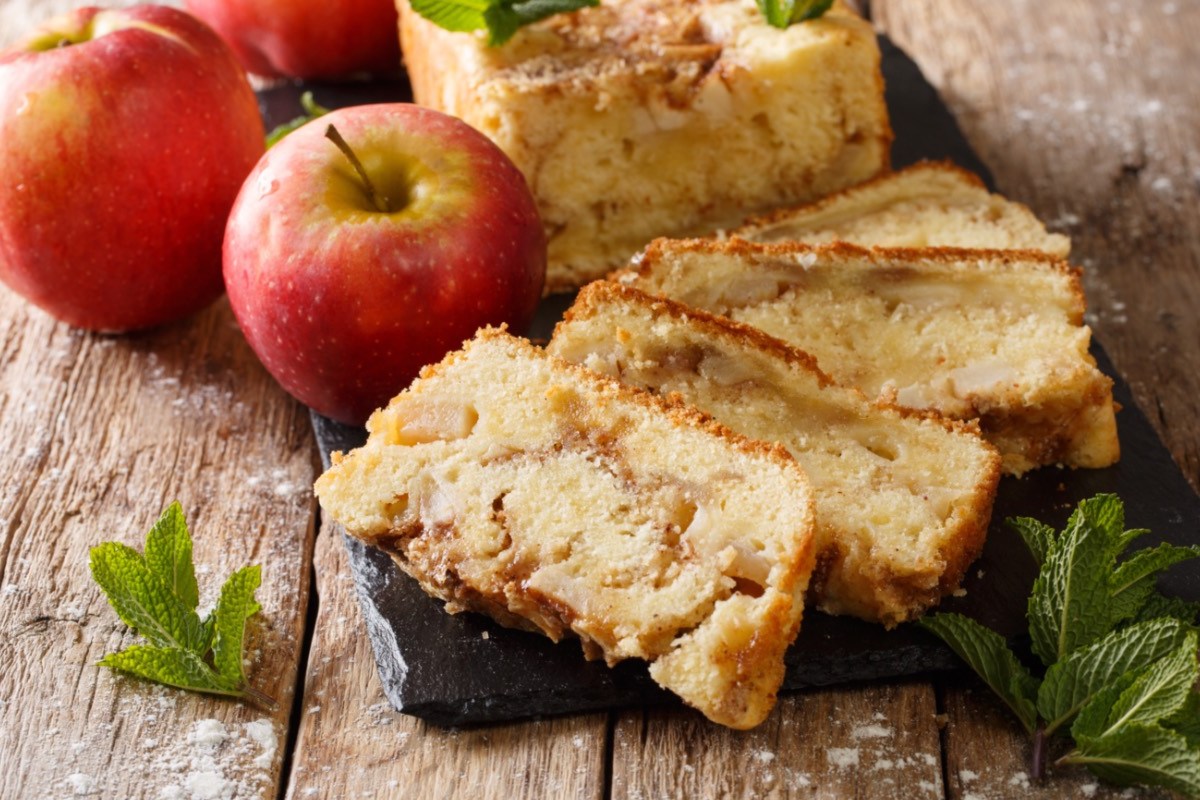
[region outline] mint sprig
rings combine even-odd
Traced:
[[[288,135],[309,122],[329,113],[329,109],[315,102],[312,91],[306,91],[301,95],[300,102],[304,114],[296,117],[289,121],[275,127],[266,135],[266,146],[268,150]]]
[[[825,14],[833,6],[833,0],[756,0],[759,9],[770,25],[782,29],[801,22],[817,18]]]
[[[413,11],[436,25],[453,32],[467,32],[485,29],[488,33],[488,46],[499,46],[508,41],[521,27],[560,13],[567,13],[599,5],[599,0],[409,0]],[[830,10],[834,0],[756,0],[759,9],[770,25],[782,29],[801,22],[818,18]]]
[[[411,0],[411,7],[419,15],[445,29],[457,32],[484,30],[488,32],[488,46],[497,46],[506,42],[522,27],[559,13],[567,13],[598,5],[600,0],[489,0]]]
[[[1151,783],[1200,797],[1200,696],[1198,692],[1200,635],[1195,627],[1198,604],[1163,596],[1156,587],[1158,575],[1172,565],[1200,556],[1200,546],[1182,547],[1164,544],[1121,558],[1127,547],[1147,530],[1125,530],[1124,506],[1115,495],[1102,495],[1080,502],[1061,533],[1036,520],[1020,518],[1007,521],[1025,542],[1041,568],[1026,608],[1032,649],[1045,668],[1039,679],[1013,652],[1001,636],[971,619],[946,612],[919,621],[922,626],[947,642],[1009,706],[1033,738],[1032,758],[1034,778],[1044,778],[1048,742],[1069,731],[1075,746],[1054,764],[1082,764],[1099,777],[1120,784]]]
[[[246,621],[261,609],[253,594],[261,583],[261,568],[256,565],[237,570],[222,587],[216,607],[202,620],[197,612],[199,593],[192,557],[193,543],[178,501],[167,508],[147,534],[144,554],[118,542],[105,542],[90,549],[90,571],[121,620],[149,642],[105,655],[97,664],[159,683],[194,691],[249,699],[271,709],[276,702],[250,687],[243,672],[242,658]]]

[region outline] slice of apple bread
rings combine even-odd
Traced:
[[[322,505],[350,534],[385,550],[452,614],[466,609],[488,614],[503,624],[543,633],[556,641],[572,632],[582,640],[587,657],[604,657],[609,664],[632,657],[648,660],[652,677],[716,722],[741,729],[761,723],[771,708],[784,672],[783,654],[797,633],[814,556],[812,494],[803,471],[781,446],[744,439],[695,410],[569,364],[499,330],[483,330],[460,351],[424,370],[417,382],[370,418],[366,445],[336,460],[315,486]]]
[[[678,396],[745,436],[782,443],[808,473],[815,497],[817,562],[808,596],[827,612],[853,615],[890,626],[917,616],[958,587],[966,569],[983,548],[1001,462],[994,449],[981,439],[975,426],[930,415],[907,414],[882,401],[870,402],[858,391],[836,385],[818,369],[811,357],[753,328],[607,281],[586,286],[557,329],[548,349],[553,354],[640,387]]]
[[[658,240],[645,250],[637,270],[619,275],[620,281],[759,328],[815,356],[821,368],[841,384],[859,387],[869,396],[889,397],[902,407],[932,410],[955,419],[978,419],[984,436],[1000,450],[1005,472],[1018,475],[1039,465],[1062,464],[1073,467],[1104,467],[1120,457],[1110,379],[1099,371],[1089,351],[1090,329],[1083,324],[1084,298],[1077,271],[1063,261],[1029,251],[861,248],[851,245],[755,244],[735,239],[722,242],[707,240]]]
[[[979,177],[948,162],[923,162],[891,174],[887,174],[803,206],[780,210],[750,219],[729,235],[760,242],[800,241],[810,243],[845,241],[863,246],[906,247],[946,247],[1037,250],[1064,259],[1070,252],[1070,238],[1049,232],[1026,206],[989,193]]]

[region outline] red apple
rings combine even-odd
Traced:
[[[225,220],[243,180],[264,149],[264,133],[254,94],[232,52],[210,28],[180,10],[143,6],[126,10],[81,9],[51,21],[0,59],[0,280],[58,318],[77,326],[111,332],[146,327],[181,318],[207,305],[222,293],[221,246]]]
[[[458,119],[408,103],[347,107],[306,124],[267,152],[248,178],[231,213],[224,244],[225,280],[232,308],[252,348],[282,387],[317,411],[344,422],[359,423],[408,384],[424,365],[437,361],[484,325],[506,323],[519,332],[528,326],[540,298],[546,265],[546,242],[533,199],[521,173],[491,141]],[[331,124],[343,136],[383,201],[376,202],[346,155],[325,136]]]
[[[398,72],[400,65],[397,11],[393,0],[187,0],[187,9],[211,25],[230,43],[248,71],[268,77],[326,78],[361,72],[382,73]]]

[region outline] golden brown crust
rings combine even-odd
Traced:
[[[1037,250],[987,249],[946,247],[898,248],[874,247],[868,248],[842,241],[818,244],[795,242],[758,243],[734,237],[726,240],[660,238],[653,241],[634,260],[631,267],[615,271],[609,276],[609,280],[626,281],[631,273],[640,277],[650,274],[663,259],[673,253],[699,253],[749,259],[747,264],[756,265],[761,261],[812,253],[824,262],[858,260],[883,268],[898,262],[912,262],[953,266],[971,262],[986,261],[1011,269],[1032,267],[1068,276],[1073,305],[1070,320],[1073,325],[1081,325],[1086,304],[1081,278],[1082,271],[1065,260]]]
[[[1002,460],[994,448],[990,448],[993,456],[968,499],[968,504],[959,510],[961,522],[941,543],[927,571],[900,574],[892,570],[863,571],[864,562],[858,561],[858,571],[847,572],[850,560],[844,546],[834,537],[817,556],[809,586],[809,602],[829,613],[846,614],[881,623],[888,629],[917,618],[944,598],[959,589],[967,570],[982,554],[989,528],[995,495],[1002,472]],[[857,591],[846,591],[847,586],[859,587]],[[831,588],[836,581],[840,589]]]
[[[598,311],[604,303],[613,300],[624,300],[646,307],[656,315],[664,315],[677,320],[691,320],[703,329],[717,336],[736,341],[767,352],[814,375],[822,387],[834,384],[833,379],[821,371],[815,359],[811,355],[789,345],[759,329],[691,307],[668,298],[650,295],[638,289],[608,280],[601,280],[590,283],[581,289],[574,304],[565,312],[563,319],[555,328],[576,319],[584,319]]]
[[[790,242],[764,244],[735,239],[724,241],[702,240],[658,240],[650,245],[635,265],[635,271],[616,274],[617,279],[637,287],[639,277],[654,275],[683,253],[736,259],[747,269],[800,269],[815,260],[826,267],[841,263],[871,266],[883,269],[934,267],[969,270],[973,266],[994,270],[1044,271],[1064,278],[1056,291],[1068,324],[1084,329],[1085,298],[1079,269],[1052,255],[1035,251],[940,248],[865,248],[841,242],[813,245]],[[978,418],[982,433],[1004,453],[1004,472],[1018,475],[1043,463],[1092,468],[1110,465],[1120,458],[1111,397],[1111,381],[1098,372],[1093,357],[1082,352],[1079,374],[1071,386],[1062,386],[1037,405],[994,403],[986,397],[981,401],[969,399],[970,409],[955,412],[955,417]]]
[[[983,469],[971,491],[960,496],[955,519],[936,550],[930,552],[928,568],[902,573],[886,567],[886,562],[862,557],[851,558],[842,543],[844,535],[839,520],[824,515],[818,502],[817,522],[824,545],[814,556],[817,564],[810,583],[809,600],[833,613],[849,613],[890,627],[915,617],[958,587],[969,564],[979,555],[986,535],[994,496],[1001,471],[1001,459],[995,448],[981,439],[977,422],[948,419],[932,411],[916,411],[898,406],[890,399],[867,400],[858,389],[839,386],[837,390],[857,399],[864,406],[937,425],[952,435],[966,436],[986,451]],[[753,327],[626,286],[604,280],[585,286],[555,333],[569,339],[571,327],[595,317],[610,319],[615,309],[632,307],[649,313],[654,323],[667,319],[723,344],[732,351],[752,349],[811,375],[821,390],[837,384],[819,369],[813,357]]]
[[[553,356],[548,356],[560,367],[587,383],[602,397],[617,398],[665,414],[676,426],[697,428],[725,440],[742,453],[766,456],[798,473],[801,480],[807,487],[807,478],[783,445],[748,438],[737,433],[707,414],[687,404],[677,397],[663,396],[624,384],[581,366]],[[507,341],[518,349],[529,353],[535,357],[543,357],[544,353],[524,339],[512,336],[500,328],[487,327],[479,330],[474,339],[465,343],[463,350],[448,355],[456,359],[465,356],[474,342],[490,339]],[[453,362],[445,360],[436,367]]]
[[[384,549],[451,613],[468,610],[486,613],[507,626],[540,632],[555,640],[578,635],[587,657],[603,656],[610,664],[629,657],[646,658],[659,681],[717,721],[748,728],[766,717],[783,671],[783,654],[796,632],[812,560],[813,511],[808,478],[784,447],[747,439],[685,404],[628,387],[560,359],[491,327],[440,362],[370,422],[370,440],[317,481],[322,505],[354,535]],[[452,404],[466,404],[473,420],[464,432],[451,424],[440,429],[450,438],[401,438],[403,425]],[[684,466],[660,456],[663,441],[692,454]],[[542,498],[547,474],[564,490]]]
[[[641,290],[610,279],[592,282],[581,289],[574,304],[565,312],[563,319],[555,328],[576,319],[584,319],[600,310],[603,303],[612,300],[623,300],[646,306],[657,315],[662,314],[677,320],[690,320],[710,334],[737,344],[761,350],[787,363],[812,374],[821,388],[837,385],[881,409],[897,412],[906,418],[928,420],[953,433],[979,435],[980,429],[977,421],[952,419],[931,410],[909,408],[897,404],[893,397],[868,398],[856,387],[840,384],[822,370],[812,355],[755,327],[684,304],[666,297],[649,294]]]
[[[412,10],[407,0],[396,0],[399,19],[399,32],[403,62],[412,89],[414,101],[420,105],[442,109],[443,104],[438,100],[438,91],[444,81],[436,69],[438,45],[438,37],[433,34],[431,23],[423,19]]]
[[[993,447],[995,458],[991,460],[989,469],[979,485],[981,491],[972,496],[972,502],[964,516],[966,523],[949,545],[942,548],[940,554],[946,565],[939,586],[940,596],[947,596],[959,588],[968,568],[982,553],[990,523],[995,496],[1002,473],[1002,460]]]
[[[737,237],[739,230],[751,228],[768,227],[787,220],[800,213],[810,213],[817,212],[839,203],[865,190],[869,190],[901,177],[924,172],[932,172],[946,174],[968,186],[986,190],[985,184],[977,175],[956,165],[948,160],[937,161],[925,160],[896,171],[889,170],[863,182],[826,196],[813,202],[792,207],[776,209],[765,214],[755,215],[746,218],[738,229],[730,233]]]
[[[660,238],[651,242],[635,260],[633,267],[637,275],[645,275],[668,254],[681,252],[728,255],[734,257],[768,257],[813,253],[827,260],[857,259],[877,264],[888,261],[922,261],[950,265],[967,260],[987,260],[1008,266],[1032,264],[1039,268],[1060,272],[1078,279],[1082,271],[1062,259],[1037,250],[987,249],[947,247],[900,248],[892,247],[865,247],[842,241],[817,244],[794,242],[760,243],[735,237],[725,240]]]

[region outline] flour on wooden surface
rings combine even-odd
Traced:
[[[68,775],[63,781],[75,796],[84,796],[97,793],[98,787],[96,780],[92,777],[83,773],[76,772]]]
[[[71,743],[69,761],[63,768],[67,773],[44,797],[57,798],[68,796],[110,796],[115,785],[138,785],[144,789],[144,796],[161,800],[245,800],[270,797],[273,793],[271,778],[279,747],[279,740],[273,723],[264,717],[245,723],[227,723],[217,719],[200,719],[185,730],[169,730],[159,722],[153,708],[168,712],[175,704],[175,698],[165,692],[137,697],[140,711],[118,712],[137,719],[141,726],[155,733],[141,737],[137,758],[128,758],[122,763],[106,761],[113,725],[98,725],[88,730],[84,739]],[[57,735],[57,731],[46,731],[47,737]],[[118,702],[119,709],[132,703]]]
[[[858,766],[860,762],[860,750],[857,748],[842,748],[832,747],[827,749],[826,753],[828,762],[833,766],[840,769],[844,769]]]

